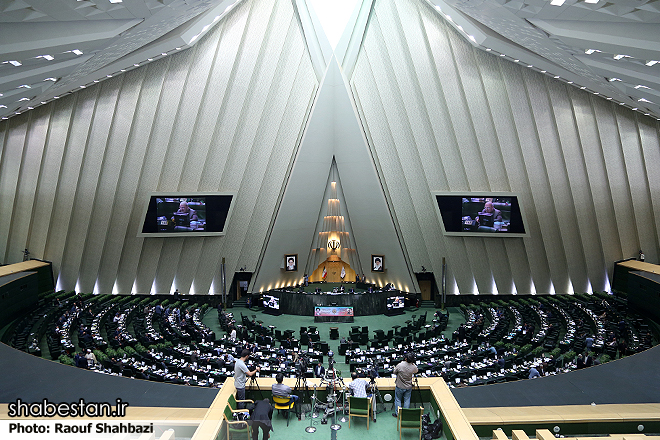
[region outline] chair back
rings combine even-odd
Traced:
[[[224,413],[223,412],[224,418],[228,421],[233,421],[233,417],[231,409],[229,405],[228,404],[225,408]]]
[[[422,417],[424,409],[422,407],[418,408],[399,408],[399,415],[402,427],[410,427],[418,425],[421,426],[422,422]]]
[[[291,409],[294,405],[294,402],[289,400],[291,399],[285,397],[281,397],[273,395],[274,408],[278,410],[287,410]]]
[[[365,397],[360,397],[348,396],[350,412],[356,410],[363,411],[367,411],[369,408],[369,403],[370,399]]]
[[[237,402],[233,394],[230,394],[229,398],[228,399],[228,403],[230,407],[230,409],[235,410],[237,409]]]

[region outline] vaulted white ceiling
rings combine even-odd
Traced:
[[[7,118],[97,82],[193,45],[239,0],[0,0],[0,117]],[[450,22],[474,45],[536,70],[654,117],[660,117],[660,0],[504,0],[429,0],[443,17]]]

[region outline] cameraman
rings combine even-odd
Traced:
[[[398,408],[402,406],[403,408],[409,408],[412,391],[412,382],[413,374],[418,373],[418,367],[414,364],[415,358],[415,353],[409,352],[404,355],[404,360],[397,365],[394,370],[394,374],[396,375],[395,388],[394,413],[392,414],[394,417],[398,417]],[[403,406],[401,404],[403,400]]]
[[[234,377],[236,392],[236,401],[245,400],[245,387],[247,379],[247,376],[254,376],[256,372],[260,371],[260,367],[256,367],[256,369],[250,371],[246,365],[246,362],[251,353],[249,349],[244,349],[241,353],[240,358],[235,362]],[[238,409],[242,409],[245,407],[244,403],[240,402],[238,404]]]
[[[351,372],[351,378],[352,380],[348,386],[352,396],[362,398],[371,398],[371,406],[373,411],[374,405],[374,398],[373,394],[368,394],[367,389],[369,385],[365,378],[365,374],[361,373]]]

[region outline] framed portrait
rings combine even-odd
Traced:
[[[292,254],[290,255],[285,255],[285,271],[297,271],[297,254]]]
[[[380,255],[372,255],[372,272],[383,272],[384,270],[384,256]]]

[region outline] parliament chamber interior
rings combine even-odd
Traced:
[[[229,440],[309,438],[455,440],[660,440],[660,205],[660,50],[651,43],[660,22],[658,0],[481,0],[202,0],[0,0],[0,417],[1,439]]]

